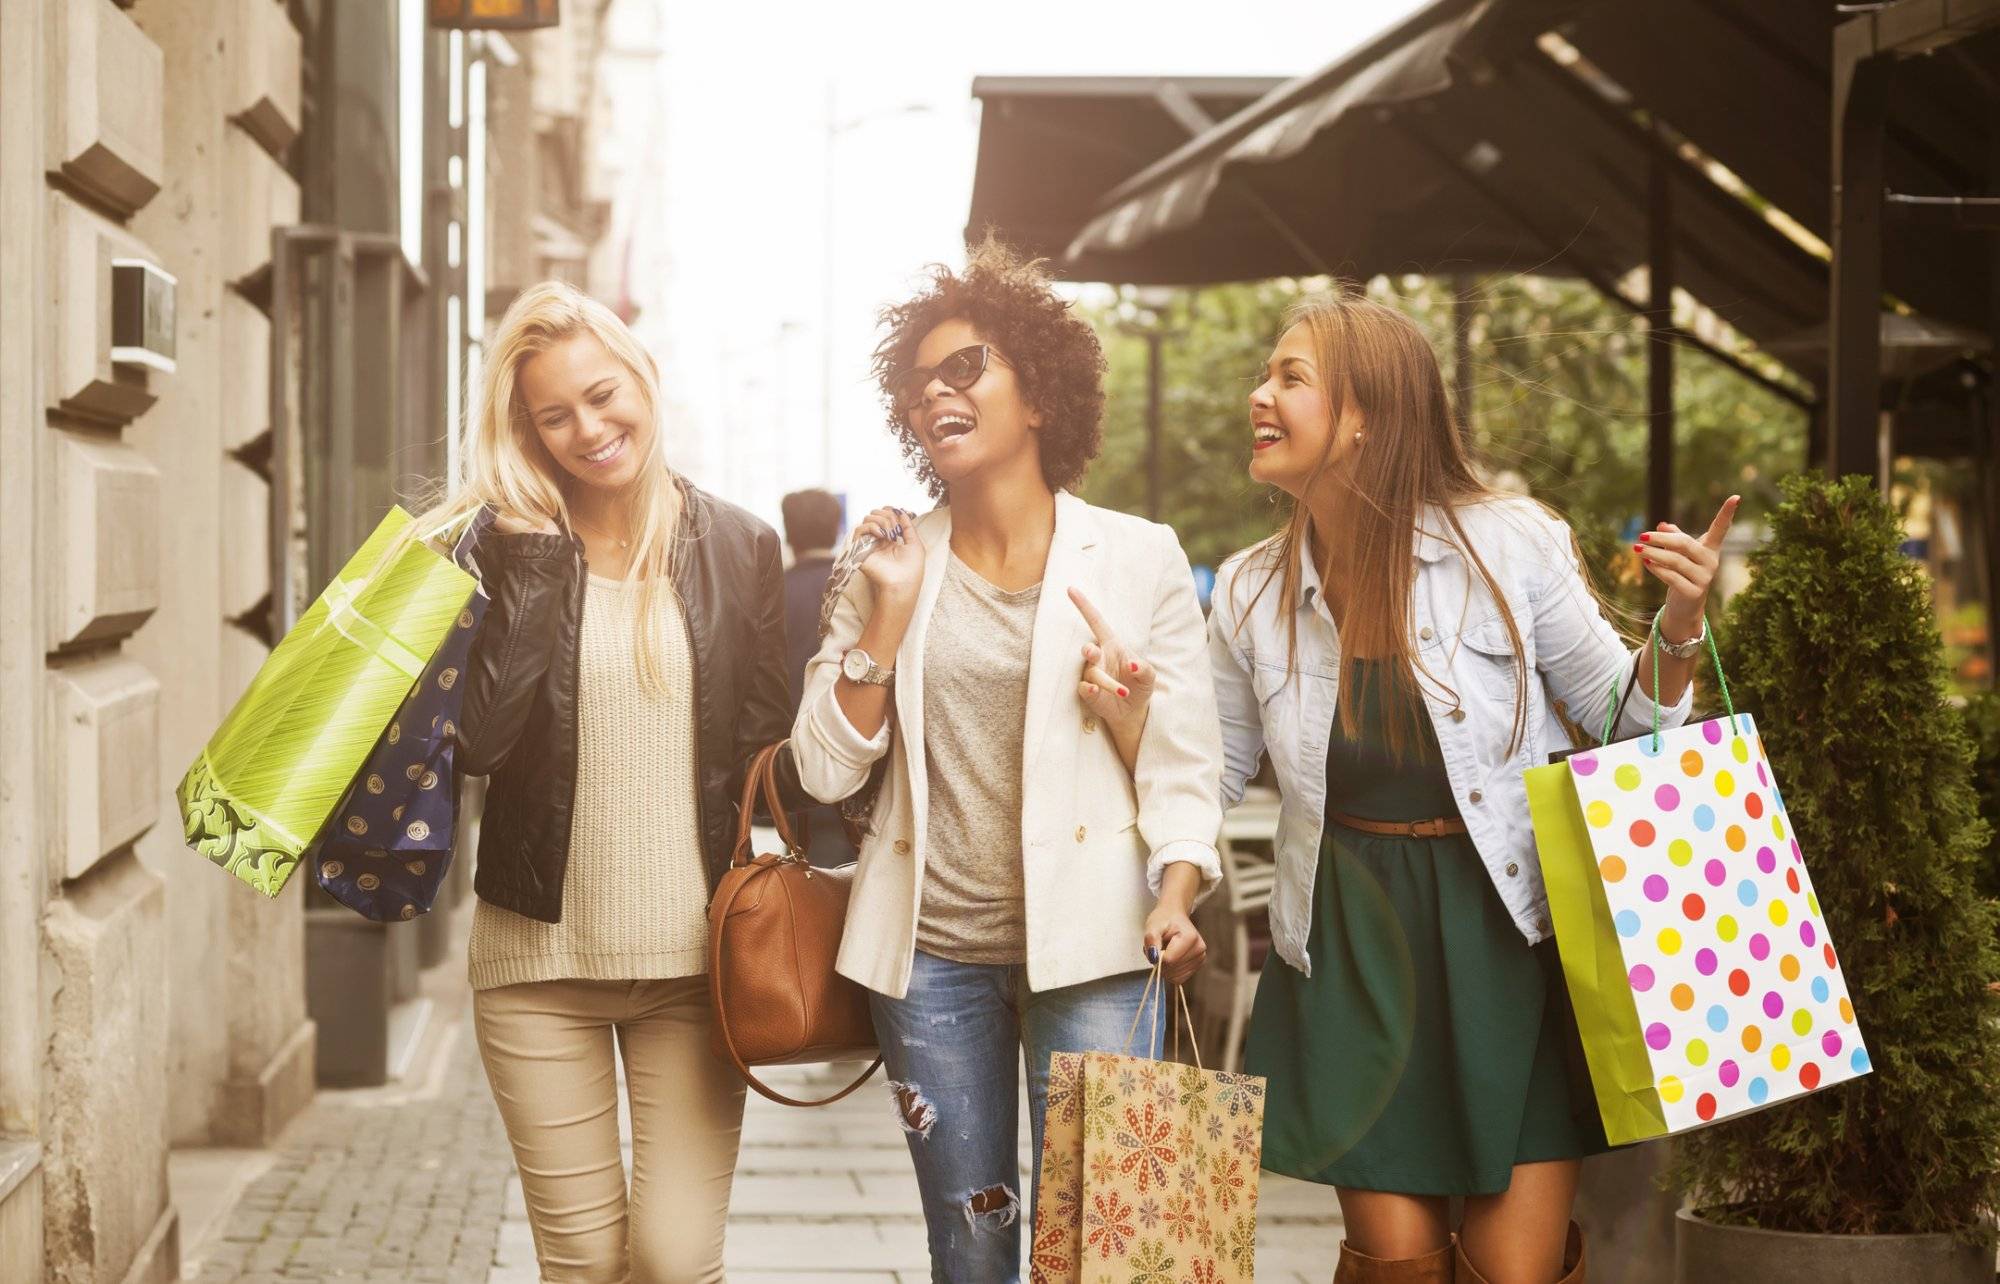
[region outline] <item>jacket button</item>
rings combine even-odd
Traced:
[[[1468,795],[1470,803],[1477,804],[1483,800],[1483,794],[1481,790],[1477,789],[1472,789]]]
[[[1083,723],[1083,729],[1085,733],[1094,733],[1098,725],[1097,720],[1093,717],[1087,717]]]
[[[1537,932],[1546,935],[1549,931],[1549,924],[1546,918],[1537,918],[1533,924]]]
[[[1425,627],[1420,630],[1419,634],[1420,640],[1428,641],[1432,639],[1434,635],[1432,628]]]
[[[899,855],[907,855],[910,851],[910,844],[905,840],[899,839],[894,841],[893,846],[893,851]]]
[[[1519,867],[1517,863],[1511,862],[1504,868],[1507,875],[1511,877],[1516,877],[1519,873]]]
[[[1462,708],[1455,708],[1449,713],[1454,722],[1462,723],[1466,717],[1466,711]]]
[[[1085,842],[1087,832],[1085,826],[1079,825],[1075,832],[1075,838],[1078,843]]]

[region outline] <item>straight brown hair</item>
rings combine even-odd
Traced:
[[[1318,531],[1307,502],[1295,502],[1286,524],[1254,550],[1268,569],[1239,615],[1238,629],[1258,600],[1275,586],[1286,609],[1289,681],[1297,672],[1297,598],[1302,585],[1302,549],[1345,549],[1341,597],[1327,602],[1341,638],[1337,707],[1341,730],[1350,738],[1358,734],[1357,679],[1360,658],[1387,658],[1387,740],[1393,755],[1402,759],[1420,735],[1420,675],[1457,702],[1459,693],[1423,668],[1412,635],[1413,557],[1420,519],[1429,507],[1440,513],[1447,530],[1428,532],[1456,545],[1497,605],[1512,646],[1517,684],[1510,753],[1519,749],[1527,727],[1527,660],[1520,629],[1494,576],[1460,524],[1459,509],[1504,497],[1479,477],[1430,343],[1409,316],[1344,285],[1300,300],[1287,311],[1282,333],[1305,326],[1326,388],[1331,427],[1336,429],[1352,406],[1364,420],[1365,441],[1344,470],[1328,467],[1337,435],[1332,431],[1302,494],[1333,486],[1339,492],[1333,529]],[[1323,558],[1317,568],[1323,585],[1331,585],[1332,558]]]

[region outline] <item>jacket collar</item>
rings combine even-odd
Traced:
[[[1422,564],[1432,564],[1458,551],[1449,536],[1450,529],[1441,506],[1426,505],[1419,515],[1412,545],[1412,557]],[[1323,596],[1323,586],[1308,543],[1302,541],[1298,551],[1300,566],[1299,588],[1295,608],[1303,610],[1309,608]]]

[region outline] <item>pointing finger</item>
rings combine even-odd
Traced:
[[[1087,596],[1078,587],[1071,587],[1068,591],[1069,598],[1077,608],[1100,645],[1108,646],[1115,642],[1116,636]]]
[[[1740,503],[1740,496],[1733,495],[1724,502],[1708,530],[1701,538],[1701,542],[1712,548],[1719,549],[1732,523],[1736,511]]]

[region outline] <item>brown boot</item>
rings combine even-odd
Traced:
[[[1564,1273],[1555,1284],[1585,1284],[1585,1255],[1583,1235],[1579,1224],[1571,1222],[1568,1230],[1563,1269]],[[1466,1256],[1460,1243],[1454,1238],[1455,1275],[1453,1284],[1488,1284],[1486,1278],[1478,1272]]]
[[[1456,1236],[1452,1242],[1430,1254],[1415,1258],[1388,1260],[1361,1254],[1343,1240],[1333,1284],[1452,1284],[1453,1259],[1456,1249]]]

